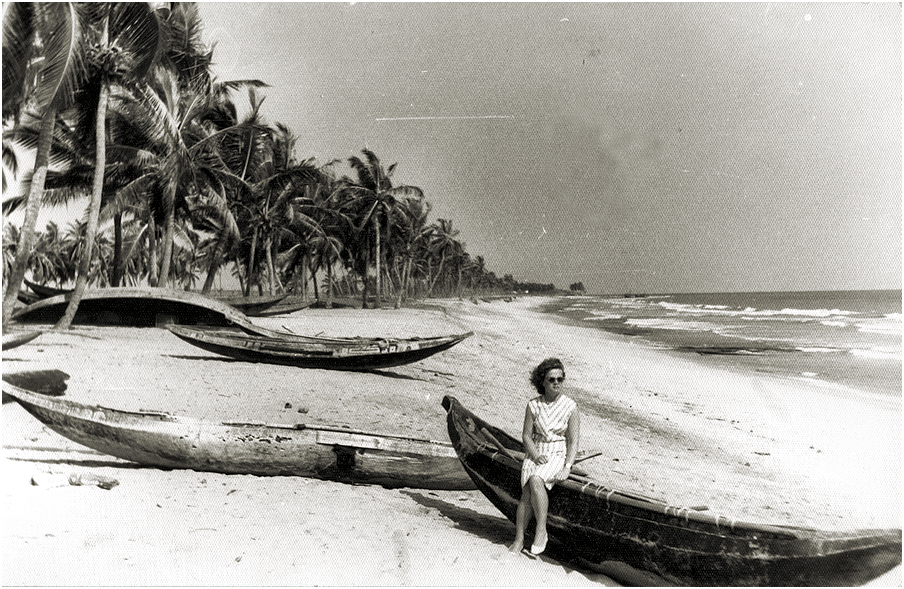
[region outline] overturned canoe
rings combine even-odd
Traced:
[[[392,339],[320,339],[304,337],[274,337],[239,333],[231,330],[201,329],[172,325],[169,329],[174,335],[195,346],[217,354],[244,361],[286,365],[304,368],[317,368],[347,370],[369,370],[398,366],[418,361],[454,346],[474,334],[470,332],[463,334],[424,338]]]
[[[168,289],[120,287],[118,288],[88,289],[81,300],[73,323],[95,325],[122,325],[136,327],[151,327],[168,323],[212,325],[219,326],[237,325],[254,329],[248,317],[233,307],[195,293]],[[12,319],[24,323],[54,323],[62,318],[72,294],[51,296],[13,312]]]
[[[40,331],[32,331],[28,332],[13,332],[2,335],[2,350],[9,350],[25,344],[39,337],[43,333]]]
[[[552,539],[566,546],[569,554],[593,564],[617,580],[626,583],[685,585],[814,586],[863,584],[901,564],[902,537],[900,529],[829,531],[780,525],[750,524],[668,505],[658,500],[605,488],[600,482],[575,473],[550,491],[547,528]],[[462,463],[480,491],[507,517],[514,522],[521,493],[520,478],[523,447],[520,441],[489,425],[462,406],[454,397],[444,397],[449,435]]]
[[[474,489],[474,485],[462,468],[450,443],[327,427],[298,425],[271,425],[247,423],[217,423],[153,412],[129,412],[81,404],[67,400],[44,396],[7,382],[4,374],[3,392],[18,401],[27,411],[52,430],[73,441],[112,456],[149,466],[231,474],[246,474],[262,476],[300,476],[352,483],[375,484],[393,488],[402,487],[449,490]]]

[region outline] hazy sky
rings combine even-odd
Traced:
[[[296,155],[323,163],[373,149],[385,164],[399,163],[394,181],[421,186],[434,208],[430,219],[451,218],[471,256],[483,255],[490,270],[526,281],[552,282],[561,288],[580,280],[593,292],[671,292],[901,288],[901,9],[898,3],[584,3],[412,3],[200,3],[208,41],[216,41],[215,70],[219,80],[257,78],[269,83],[263,113],[269,122],[285,122],[299,137]]]

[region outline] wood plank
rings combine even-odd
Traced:
[[[327,445],[333,445],[358,448],[391,451],[442,457],[457,457],[455,450],[451,445],[447,446],[443,444],[412,440],[387,438],[356,433],[350,433],[331,431],[317,431],[317,443]]]

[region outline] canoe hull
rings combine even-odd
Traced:
[[[764,586],[810,585],[821,586],[862,584],[901,564],[901,530],[859,530],[847,532],[830,532],[796,527],[747,524],[671,506],[646,498],[611,490],[590,479],[576,475],[554,487],[549,494],[548,530],[552,539],[566,546],[569,554],[596,565],[625,564],[647,576],[645,582],[655,579],[665,584],[726,586],[731,585]],[[464,467],[480,490],[505,516],[514,522],[520,494],[520,462],[501,454],[480,429],[485,428],[509,450],[522,451],[521,443],[473,415],[452,397],[445,397],[449,434]],[[627,577],[619,580],[633,582]]]
[[[372,370],[399,366],[418,361],[448,349],[469,337],[472,333],[432,338],[418,338],[395,340],[311,340],[305,339],[229,334],[224,331],[195,329],[178,326],[170,326],[170,331],[179,338],[201,349],[241,361],[286,365],[302,368],[314,368],[344,370]]]
[[[253,329],[253,325],[245,315],[233,307],[194,293],[166,289],[146,288],[106,288],[85,291],[73,323],[87,325],[119,325],[137,327],[151,327],[174,323],[186,325],[239,326]],[[22,323],[55,323],[63,316],[72,293],[51,297],[38,301],[14,312],[12,319]]]
[[[463,470],[451,446],[447,443],[354,431],[337,428],[206,422],[162,413],[125,411],[84,405],[67,400],[45,397],[4,382],[3,390],[46,426],[66,438],[111,456],[153,467],[263,476],[299,476],[345,482],[400,487],[455,490],[476,488]]]

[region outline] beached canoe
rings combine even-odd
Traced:
[[[830,531],[780,525],[749,524],[684,508],[671,506],[654,499],[606,488],[602,483],[576,473],[550,490],[547,528],[552,540],[565,546],[566,552],[623,583],[723,586],[734,585],[767,586],[809,585],[814,586],[862,584],[900,565],[902,557],[901,529]],[[450,438],[465,468],[483,494],[514,523],[521,491],[520,474],[523,455],[522,443],[501,430],[491,426],[463,407],[454,397],[443,398]]]
[[[201,295],[185,291],[144,287],[120,287],[116,288],[90,289],[85,291],[74,320],[74,324],[105,325],[122,325],[136,327],[150,327],[172,323],[191,325],[207,325],[224,326],[235,325],[255,329],[248,317],[233,307]],[[71,297],[71,293],[49,297],[14,311],[12,318],[21,323],[54,323],[62,317]]]
[[[270,317],[280,315],[287,315],[304,309],[316,307],[316,301],[304,300],[299,297],[288,297],[276,305],[260,312],[255,316],[266,317]]]
[[[438,337],[397,339],[320,339],[303,337],[274,337],[239,333],[233,330],[203,329],[172,325],[168,329],[179,338],[197,347],[227,357],[244,361],[286,365],[304,368],[316,368],[346,370],[370,370],[398,366],[418,361],[450,348],[471,336],[473,332]]]
[[[50,370],[29,371],[3,374],[1,379],[7,383],[41,395],[58,396],[64,395],[67,388],[67,382],[69,375],[59,370],[54,369]],[[3,392],[2,397],[3,404],[14,401],[13,398]]]
[[[49,428],[68,439],[111,456],[153,467],[263,476],[299,476],[351,483],[374,484],[393,488],[404,487],[447,490],[475,489],[474,484],[462,468],[450,443],[337,428],[299,425],[271,425],[248,423],[218,423],[154,412],[129,412],[77,403],[69,400],[44,396],[10,383],[4,374],[3,392],[14,398],[30,413]]]
[[[2,350],[7,350],[12,349],[27,343],[39,337],[42,333],[41,331],[31,331],[27,332],[13,332],[2,335]]]
[[[42,299],[54,296],[69,294],[73,289],[69,289],[57,288],[44,285],[40,285],[24,278],[23,282],[29,289]]]
[[[39,295],[35,293],[20,289],[17,294],[17,300],[22,303],[28,305],[43,299],[43,298],[47,298]]]
[[[263,314],[279,304],[289,295],[280,293],[279,295],[271,295],[240,297],[213,297],[215,300],[233,307],[242,312],[248,316],[259,316]]]

